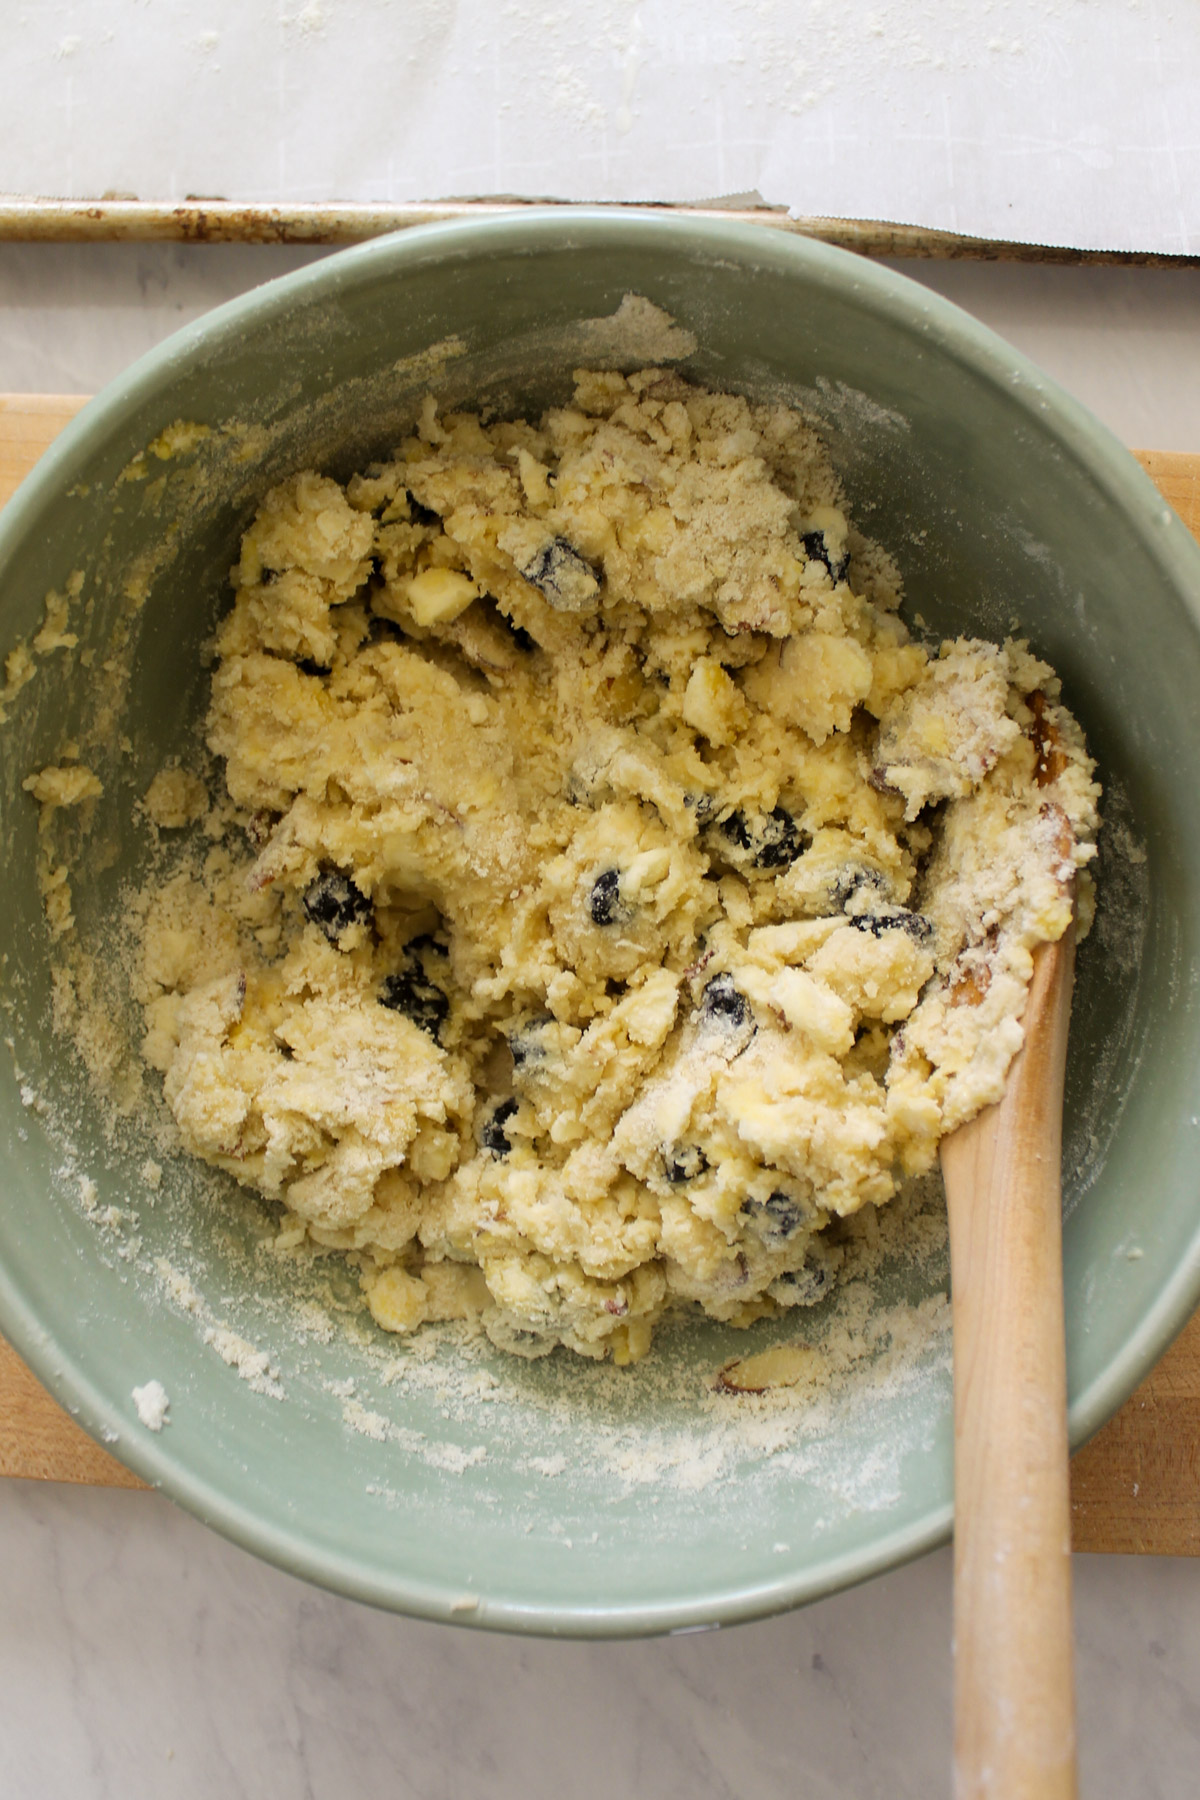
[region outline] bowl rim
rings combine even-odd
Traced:
[[[645,209],[595,206],[530,206],[480,219],[457,219],[411,227],[334,253],[237,296],[179,329],[112,379],[64,427],[0,512],[0,582],[7,562],[6,545],[20,541],[50,495],[71,484],[92,455],[178,375],[253,324],[276,321],[310,299],[323,301],[377,272],[401,277],[409,268],[503,251],[539,254],[607,241],[658,243],[686,255],[728,256],[743,267],[765,266],[837,289],[849,284],[860,301],[925,333],[941,354],[1002,387],[1041,430],[1051,434],[1106,500],[1117,503],[1200,632],[1200,548],[1127,448],[1086,407],[1005,340],[950,301],[885,266],[810,238],[757,224]],[[945,1542],[952,1530],[953,1504],[941,1505],[861,1549],[819,1561],[802,1574],[732,1587],[701,1600],[587,1607],[573,1603],[525,1605],[497,1599],[464,1612],[461,1592],[413,1576],[383,1578],[360,1558],[312,1548],[301,1532],[264,1517],[176,1461],[165,1443],[147,1433],[131,1439],[124,1419],[77,1358],[56,1346],[4,1266],[0,1266],[0,1329],[60,1404],[100,1442],[120,1427],[119,1459],[140,1477],[236,1543],[288,1572],[352,1598],[427,1619],[548,1636],[625,1637],[709,1628],[761,1618],[814,1600],[897,1566]],[[1073,1449],[1092,1435],[1130,1395],[1200,1303],[1200,1220],[1189,1249],[1108,1368],[1072,1397],[1068,1422]]]

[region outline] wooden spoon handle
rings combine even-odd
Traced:
[[[1061,1228],[1061,1108],[1074,956],[1074,933],[1060,942],[1038,949],[1025,1017],[1026,1043],[1011,1067],[1003,1100],[943,1141],[942,1158],[950,1217],[955,1393],[955,1800],[1070,1800],[1076,1795],[1068,1457]]]

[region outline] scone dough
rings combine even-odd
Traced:
[[[187,1148],[281,1205],[286,1233],[358,1254],[375,1319],[401,1332],[429,1319],[478,1316],[496,1343],[529,1356],[561,1344],[590,1357],[639,1358],[666,1311],[691,1305],[736,1324],[823,1296],[838,1270],[835,1218],[891,1197],[900,1177],[930,1169],[942,1134],[998,1097],[1020,1032],[1033,947],[1064,932],[1097,826],[1092,764],[1051,670],[1019,643],[914,643],[899,616],[892,564],[850,525],[820,440],[796,412],[702,391],[657,368],[634,375],[580,372],[572,403],[531,424],[424,410],[415,435],[346,485],[305,471],[266,494],[232,575],[236,601],[220,627],[208,727],[236,827],[153,894],[143,942],[147,1045]],[[147,810],[165,826],[186,822],[196,795],[176,770],[156,782]]]

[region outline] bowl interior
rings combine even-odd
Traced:
[[[1,933],[11,1075],[1,1084],[0,1324],[53,1388],[137,1470],[240,1541],[309,1577],[379,1603],[466,1623],[596,1633],[679,1628],[751,1616],[831,1590],[931,1545],[948,1530],[951,1502],[950,1379],[941,1257],[892,1258],[880,1274],[866,1354],[804,1420],[736,1410],[709,1393],[710,1374],[748,1340],[714,1324],[662,1335],[650,1364],[622,1373],[554,1357],[529,1366],[436,1333],[406,1349],[364,1321],[354,1282],[333,1259],[313,1267],[270,1252],[270,1210],[164,1149],[147,1110],[120,1121],[91,1097],[77,1053],[51,1028],[54,1011],[81,1004],[99,1060],[137,1033],[126,991],[128,901],[153,852],[134,805],[168,756],[197,765],[207,680],[203,657],[241,532],[269,484],[299,465],[345,474],[396,443],[424,394],[518,413],[567,397],[572,367],[602,359],[629,368],[657,360],[655,333],[599,329],[629,292],[649,298],[695,337],[678,366],[703,384],[801,404],[822,423],[858,523],[893,551],[906,578],[907,610],[937,634],[1023,635],[1055,666],[1098,759],[1106,796],[1097,927],[1080,954],[1067,1092],[1065,1260],[1073,1433],[1086,1436],[1125,1396],[1192,1307],[1200,1287],[1196,1006],[1200,646],[1200,553],[1126,453],[1025,362],[940,299],[843,254],[748,227],[560,212],[415,232],[331,259],[221,310],[145,359],[70,426],[0,521],[0,654],[38,631],[47,592],[84,575],[69,621],[78,647],[45,653],[5,725],[0,833],[9,879]],[[81,850],[73,892],[82,958],[50,950],[37,886],[38,818],[20,782],[71,739],[106,785],[92,820],[56,814],[54,854]],[[138,1423],[131,1390],[154,1377],[170,1394],[170,1425],[154,1436]],[[831,1332],[842,1299],[767,1329],[779,1338]],[[178,419],[209,428],[169,444],[146,450]]]

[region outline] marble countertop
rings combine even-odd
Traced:
[[[951,1566],[945,1551],[792,1615],[726,1632],[624,1644],[546,1643],[445,1628],[389,1616],[309,1587],[245,1555],[155,1494],[0,1481],[0,1786],[8,1800],[269,1800],[391,1796],[444,1800],[608,1800],[614,1792],[666,1800],[934,1800],[949,1793]],[[1200,270],[910,264],[905,270],[974,312],[1055,374],[1130,444],[1200,450]],[[1200,1762],[1200,1561],[1078,1556],[1075,1565],[1083,1800],[1171,1800],[1195,1793]],[[92,391],[181,323],[320,252],[252,247],[0,245],[0,391]]]

